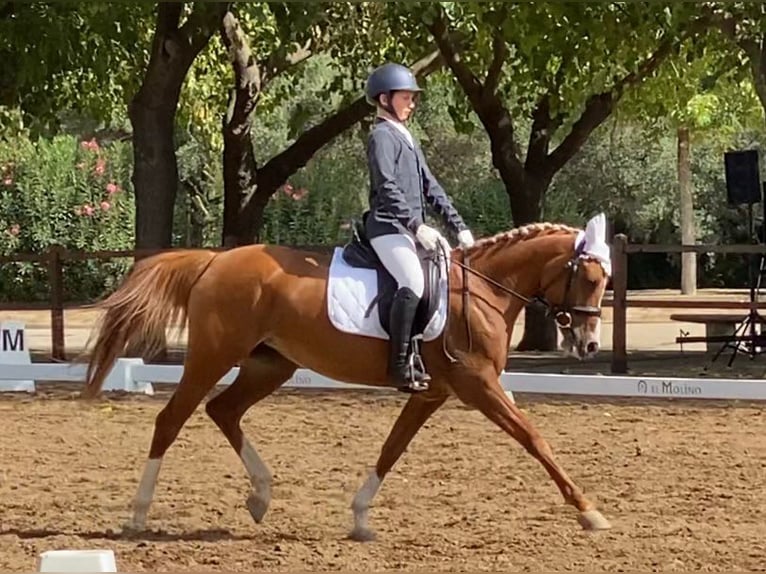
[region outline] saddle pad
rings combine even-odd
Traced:
[[[372,269],[352,267],[346,263],[342,255],[343,247],[335,247],[329,270],[327,308],[330,321],[340,331],[352,334],[378,338],[388,340],[389,336],[380,323],[377,304],[365,318],[365,313],[378,292],[376,270]],[[430,341],[439,337],[446,323],[448,296],[448,281],[446,272],[443,272],[439,280],[439,288],[441,295],[440,305],[427,325],[423,335],[423,341]],[[444,262],[441,269],[444,271]]]

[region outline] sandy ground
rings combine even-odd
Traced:
[[[130,538],[120,532],[147,451],[155,415],[168,398],[164,390],[154,397],[125,397],[86,404],[71,398],[73,388],[52,386],[35,398],[8,396],[0,398],[2,481],[0,485],[0,571],[33,571],[40,551],[62,548],[113,548],[121,571],[219,571],[372,570],[620,571],[763,570],[766,552],[762,531],[766,513],[766,492],[761,485],[766,472],[766,415],[759,405],[569,401],[518,396],[519,404],[550,442],[560,462],[614,524],[612,531],[585,534],[540,465],[478,413],[449,401],[421,431],[383,485],[370,516],[379,541],[362,544],[345,539],[351,522],[349,505],[403,403],[402,396],[351,392],[306,395],[283,390],[251,409],[243,426],[274,473],[274,499],[265,523],[255,526],[243,504],[249,485],[240,461],[201,409],[192,417],[165,459],[146,534]]]
[[[39,552],[62,548],[110,548],[116,552],[119,571],[265,571],[328,570],[665,571],[763,571],[766,558],[763,525],[766,518],[766,440],[766,415],[761,404],[665,401],[657,402],[517,396],[517,401],[551,444],[561,464],[615,525],[608,532],[584,533],[540,465],[480,414],[451,401],[425,426],[385,482],[370,514],[379,541],[363,545],[345,539],[351,524],[350,501],[364,479],[405,399],[396,393],[341,391],[321,394],[280,391],[252,409],[242,423],[274,474],[274,499],[265,523],[255,526],[243,503],[250,487],[240,461],[200,407],[166,456],[145,535],[126,537],[121,532],[148,448],[155,417],[169,397],[167,387],[158,386],[158,395],[113,397],[88,404],[75,399],[77,385],[42,384],[36,396],[0,395],[0,571],[32,572]],[[680,353],[674,339],[680,328],[702,334],[702,326],[670,322],[666,311],[635,309],[629,312],[629,363],[634,373],[697,376],[764,377],[766,357],[738,358],[730,370],[723,358],[713,366],[705,353]],[[603,339],[606,350],[597,361],[574,364],[549,355],[511,356],[511,365],[520,371],[609,373],[610,313],[606,312]],[[27,323],[35,353],[50,352],[48,313],[1,312],[0,319],[21,318]],[[71,310],[66,317],[68,349],[77,349],[86,337],[95,315]]]

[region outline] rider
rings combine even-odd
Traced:
[[[447,195],[428,167],[422,150],[405,125],[415,107],[420,88],[412,72],[401,64],[387,63],[374,70],[366,82],[366,100],[377,108],[377,118],[368,140],[368,162],[370,182],[369,210],[365,225],[366,234],[381,262],[397,282],[398,289],[393,300],[390,318],[390,352],[388,370],[389,376],[402,392],[427,391],[430,376],[416,367],[408,368],[409,349],[416,310],[424,292],[425,282],[419,258],[416,251],[416,239],[426,250],[435,250],[440,242],[450,252],[449,242],[435,229],[425,224],[425,201],[440,215],[446,226],[456,233],[461,247],[470,247],[474,242],[473,236]]]

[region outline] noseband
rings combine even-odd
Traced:
[[[468,277],[467,272],[475,275],[506,293],[511,295],[528,304],[537,302],[545,306],[547,310],[546,315],[552,315],[558,326],[562,329],[572,329],[574,315],[583,315],[587,317],[601,317],[601,307],[586,305],[572,305],[568,303],[573,279],[579,267],[584,246],[581,242],[575,250],[574,256],[569,260],[561,271],[544,287],[540,289],[541,295],[530,298],[504,285],[471,267],[467,253],[464,258],[465,263],[454,260],[450,261],[463,269],[463,280],[462,295],[466,329],[469,342],[468,353],[472,348],[472,339],[469,320],[470,307],[469,302],[470,291],[468,287]],[[564,296],[564,302],[560,305],[553,305],[542,295],[559,277],[561,272],[569,271]],[[451,362],[458,362],[446,349],[446,337],[444,347],[444,352]]]

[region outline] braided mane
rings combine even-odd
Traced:
[[[515,228],[509,231],[501,232],[493,236],[477,240],[473,246],[465,250],[460,247],[456,248],[472,256],[481,254],[492,247],[500,245],[507,246],[540,236],[568,233],[577,233],[580,229],[562,224],[543,222],[541,223],[534,223]]]

